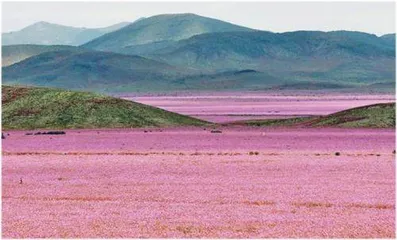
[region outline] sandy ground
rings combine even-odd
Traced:
[[[123,98],[159,107],[164,109],[182,114],[193,116],[205,120],[220,123],[242,120],[252,119],[283,118],[301,116],[325,115],[351,108],[378,103],[391,102],[395,102],[395,95],[366,95],[354,94],[336,95],[332,94],[320,95],[315,94],[309,95],[277,95],[269,93],[241,93],[237,95],[232,93],[222,95],[203,95],[181,96],[132,96],[124,95]]]
[[[104,130],[82,130],[66,131],[66,135],[51,136],[47,135],[27,136],[25,131],[12,131],[3,142],[3,197],[3,218],[2,225],[3,237],[11,238],[68,237],[78,238],[143,237],[201,237],[214,238],[311,237],[326,238],[330,237],[395,238],[395,134],[393,129],[380,130],[334,129],[232,128],[222,128],[222,133],[211,133],[210,129],[196,128],[168,129]]]

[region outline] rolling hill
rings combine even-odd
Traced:
[[[215,72],[202,70],[181,66],[174,66],[161,62],[137,56],[117,54],[116,53],[91,51],[80,48],[70,50],[47,52],[31,57],[7,67],[3,68],[3,82],[10,85],[20,85],[55,87],[67,89],[74,89],[99,92],[157,92],[180,91],[201,91],[248,90],[292,90],[296,89],[313,90],[335,90],[339,91],[394,92],[394,79],[390,77],[394,72],[386,72],[387,66],[380,66],[386,69],[383,76],[376,78],[377,70],[373,70],[375,74],[349,77],[346,72],[356,71],[354,67],[348,68],[340,76],[336,75],[329,79],[330,73],[313,75],[306,78],[302,73],[288,72],[287,68],[284,72],[260,71],[252,69],[230,70]],[[371,70],[370,66],[366,65],[366,71]],[[278,66],[278,70],[282,71],[282,66]]]
[[[395,103],[381,103],[377,104],[354,108],[346,110],[325,116],[317,117],[282,119],[253,120],[230,123],[233,125],[266,126],[288,126],[311,127],[338,127],[361,128],[396,128],[395,115]]]
[[[275,33],[259,31],[252,32],[235,32],[202,34],[178,42],[161,49],[156,49],[151,53],[145,52],[144,56],[175,65],[210,71],[221,71],[243,69],[252,69],[265,72],[271,75],[279,77],[292,78],[303,81],[311,80],[343,83],[358,83],[393,82],[395,77],[395,45],[384,39],[370,34],[344,31],[328,32],[309,32],[305,31],[285,33]]]
[[[104,34],[117,30],[130,24],[129,22],[122,22],[108,27],[100,28],[80,28],[65,26],[46,22],[38,22],[24,28],[18,31],[6,33],[2,33],[2,45],[32,44],[45,45],[68,45],[77,46],[85,43]]]
[[[194,125],[198,126],[207,124],[206,122],[153,107],[134,102],[97,94],[82,92],[77,92],[45,88],[33,88],[2,86],[2,125],[3,129],[63,129],[86,128],[124,128],[147,127],[156,127],[179,126]]]
[[[45,52],[9,66],[3,68],[2,78],[3,84],[49,87],[100,92],[149,92],[202,90],[251,89],[263,87],[267,88],[289,83],[288,81],[260,72],[248,69],[244,70],[205,74],[194,70],[181,67],[176,67],[160,62],[137,56],[125,55],[107,52],[98,52],[75,47],[67,50]]]
[[[301,31],[281,33],[277,33],[262,31],[231,31],[227,32],[212,32],[195,35],[189,38],[177,41],[173,40],[164,40],[152,42],[136,42],[119,50],[123,44],[107,45],[101,45],[101,50],[110,51],[119,51],[125,54],[138,55],[177,66],[200,71],[207,74],[252,69],[283,80],[283,84],[280,84],[279,89],[310,86],[315,86],[315,89],[328,88],[356,88],[370,85],[377,86],[394,83],[395,75],[395,34],[390,34],[379,37],[372,34],[348,31],[333,31],[329,32],[313,31]],[[117,33],[134,26],[134,23],[127,28],[103,36],[107,42],[118,41]],[[268,88],[268,81],[263,81],[261,88]],[[88,43],[84,47],[94,47]],[[129,35],[124,36],[129,40]],[[232,83],[237,79],[233,78]],[[134,40],[135,35],[131,35]]]
[[[193,14],[163,14],[142,19],[131,24],[126,27],[104,35],[85,44],[82,46],[90,49],[107,51],[122,52],[124,47],[166,41],[177,41],[182,39],[186,39],[195,35],[213,32],[244,31],[253,31],[251,29],[222,21]]]
[[[2,66],[8,66],[21,61],[30,57],[38,55],[42,53],[55,51],[72,50],[77,50],[77,47],[64,45],[10,45],[8,46],[2,46]]]
[[[168,83],[180,75],[184,74],[182,70],[167,64],[137,56],[132,56],[106,52],[87,51],[79,49],[77,50],[68,50],[43,53],[29,58],[7,67],[3,68],[3,74],[2,79],[4,84],[13,85],[27,85],[32,86],[55,87],[69,89],[97,91],[97,92],[122,91],[137,91],[140,89],[156,91],[154,90],[166,88]]]
[[[310,125],[316,127],[328,126],[347,127],[369,127],[382,128],[395,127],[396,124],[395,119],[395,103],[388,103],[386,104],[378,104],[366,106],[350,109],[329,115],[323,118],[316,119],[316,120],[311,122]]]

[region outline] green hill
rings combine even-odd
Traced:
[[[354,108],[321,117],[308,117],[285,119],[254,120],[231,123],[233,125],[265,126],[289,126],[312,127],[338,127],[361,128],[395,128],[396,124],[395,119],[395,103],[383,103]]]
[[[243,31],[253,31],[251,29],[226,22],[193,14],[163,14],[142,19],[131,24],[119,30],[107,34],[93,40],[83,45],[84,47],[97,50],[101,50],[121,52],[123,47],[165,41],[177,41],[182,39],[186,39],[195,35],[212,32]]]
[[[164,63],[136,56],[125,55],[107,52],[101,52],[85,50],[84,51],[64,50],[66,51],[47,52],[29,58],[7,67],[3,68],[2,77],[3,83],[9,85],[22,85],[48,87],[62,88],[76,90],[87,90],[101,92],[138,91],[141,89],[148,91],[150,90],[155,91],[159,89],[167,89],[170,81],[185,73],[182,70]]]
[[[191,125],[205,125],[206,122],[196,119],[142,104],[134,102],[92,93],[68,91],[56,89],[19,87],[2,86],[2,125],[3,129],[63,129],[86,128],[120,128],[153,127],[182,126]]]
[[[350,109],[329,115],[325,117],[321,117],[315,120],[308,123],[309,125],[317,127],[324,126],[351,127],[365,127],[382,128],[386,128],[395,127],[395,103],[388,103],[384,104],[378,104],[366,106]]]

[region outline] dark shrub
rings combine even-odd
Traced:
[[[63,131],[49,131],[45,133],[42,134],[55,135],[60,135],[67,134]]]
[[[49,131],[47,132],[37,132],[33,134],[35,135],[60,135],[67,134],[63,131]],[[28,134],[28,133],[25,135],[30,135],[32,134]]]
[[[222,133],[222,131],[220,130],[212,130],[211,133]]]

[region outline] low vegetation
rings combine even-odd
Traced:
[[[386,128],[395,127],[395,103],[381,103],[383,104],[378,104],[366,106],[350,109],[319,118],[311,122],[310,125],[317,127],[326,126],[351,127],[363,127]]]
[[[242,124],[250,126],[282,126],[293,125],[304,122],[310,119],[314,119],[313,118],[305,117],[301,117],[299,118],[277,119],[256,120],[249,120],[241,122],[238,122],[232,123],[237,125]]]
[[[305,117],[284,119],[251,120],[232,123],[233,125],[264,126],[291,126],[314,127],[343,127],[358,128],[362,127],[367,128],[391,128],[395,127],[395,103],[381,103],[379,104],[371,105],[360,107],[350,109],[325,116],[319,117]]]
[[[207,124],[206,122],[193,118],[170,112],[157,108],[134,102],[92,93],[71,91],[57,89],[2,86],[2,119],[3,129],[63,129],[86,128],[124,128],[147,127],[179,126],[194,125],[198,126]]]

